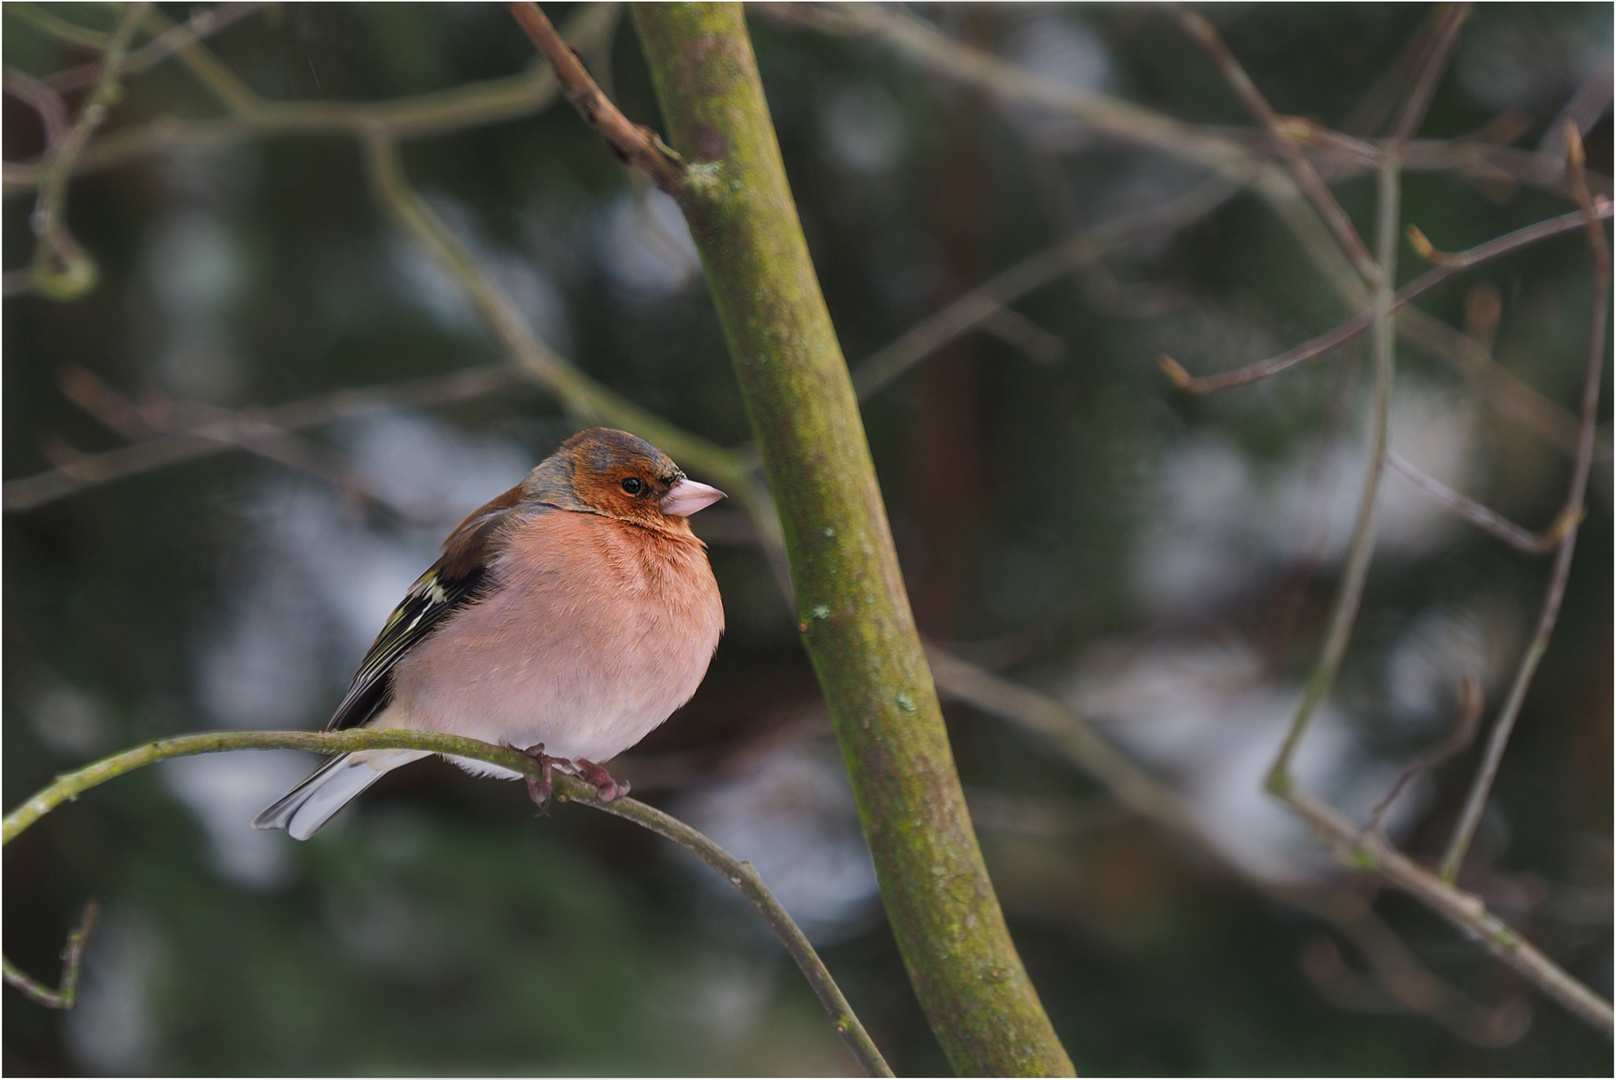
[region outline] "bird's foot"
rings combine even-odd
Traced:
[[[630,790],[630,783],[616,781],[605,768],[589,760],[579,758],[574,763],[579,775],[588,782],[594,785],[601,800],[608,802],[628,794]]]
[[[553,795],[552,772],[553,767],[558,765],[565,769],[572,769],[573,763],[568,759],[552,757],[544,753],[544,743],[523,748],[502,742],[502,746],[522,753],[538,762],[540,766],[540,777],[536,779],[530,775],[524,777],[531,800],[542,810],[547,809]]]

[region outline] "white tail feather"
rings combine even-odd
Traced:
[[[333,816],[387,772],[430,755],[423,751],[392,749],[353,752],[334,759],[321,767],[257,817],[252,824],[255,829],[285,829],[293,839],[306,840],[327,823]]]

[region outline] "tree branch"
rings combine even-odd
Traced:
[[[11,841],[49,812],[97,786],[136,769],[169,758],[238,750],[297,749],[332,754],[371,749],[413,749],[487,762],[538,780],[541,764],[520,751],[458,736],[401,729],[353,729],[335,732],[220,732],[195,734],[159,740],[101,760],[61,776],[6,815],[0,827],[0,846]],[[736,860],[703,835],[661,811],[627,797],[603,803],[590,783],[557,772],[552,777],[557,802],[576,802],[633,822],[679,845],[725,877],[759,911],[801,969],[844,1040],[870,1075],[893,1075],[815,951],[748,862]],[[89,918],[69,942],[71,971],[64,975],[61,1008],[72,1007],[71,992],[76,983],[77,954],[89,932]],[[13,982],[14,967],[6,962],[6,982]]]
[[[390,409],[425,407],[475,399],[529,383],[514,365],[499,363],[401,383],[343,390],[273,407],[246,410],[231,417],[181,433],[156,435],[113,450],[77,456],[72,464],[5,482],[0,507],[7,513],[29,510],[94,486],[245,445],[244,428],[259,424],[286,432]]]
[[[1410,227],[1409,238],[1418,253],[1438,265],[1397,291],[1390,301],[1393,313],[1432,289],[1471,268],[1549,238],[1585,228],[1586,212],[1579,210],[1527,226],[1456,254],[1439,253],[1416,227]],[[1374,323],[1374,310],[1368,308],[1326,333],[1281,354],[1232,371],[1204,377],[1191,376],[1174,358],[1163,356],[1159,363],[1176,387],[1199,396],[1259,381],[1329,352],[1358,337]],[[1605,203],[1593,212],[1600,218],[1610,218],[1612,205]]]
[[[1193,808],[1179,794],[1120,752],[1086,720],[1052,697],[979,668],[930,643],[926,650],[941,693],[1042,736],[1087,774],[1107,787],[1119,802],[1227,865],[1228,860],[1203,830]],[[1506,926],[1479,897],[1456,888],[1400,852],[1379,832],[1358,827],[1299,789],[1288,800],[1319,833],[1344,866],[1373,873],[1422,902],[1569,1011],[1608,1036],[1612,1030],[1611,1005]],[[1267,895],[1339,924],[1352,917],[1313,895],[1276,887],[1242,872],[1247,881]]]
[[[1425,115],[1438,82],[1445,69],[1460,29],[1470,13],[1472,4],[1466,2],[1442,4],[1442,13],[1434,42],[1420,70],[1418,78],[1406,101],[1390,140],[1388,152],[1398,152],[1417,130]]]
[[[1593,456],[1598,409],[1606,347],[1611,276],[1609,251],[1598,211],[1609,210],[1609,203],[1597,207],[1589,194],[1582,174],[1584,166],[1583,147],[1576,125],[1567,120],[1565,129],[1570,179],[1578,197],[1593,264],[1593,296],[1587,360],[1581,406],[1581,424],[1572,477],[1561,518],[1566,527],[1550,573],[1550,579],[1534,631],[1488,741],[1482,761],[1441,864],[1441,879],[1454,882],[1483,813],[1487,798],[1527,692],[1556,623],[1570,573]]]
[[[1014,265],[934,313],[855,366],[852,377],[859,400],[865,400],[951,340],[982,323],[1016,299],[1060,277],[1145,237],[1194,221],[1223,205],[1239,189],[1227,180],[1215,178],[1162,205],[1100,225]]]
[[[512,2],[506,6],[532,42],[551,64],[569,102],[589,125],[600,133],[619,160],[643,172],[664,192],[677,197],[685,184],[685,170],[683,160],[664,144],[650,128],[630,122],[605,95],[587,72],[576,52],[565,43],[535,2]]]
[[[117,94],[119,76],[136,28],[148,8],[145,2],[130,3],[106,45],[99,79],[67,132],[47,148],[40,171],[39,184],[31,225],[37,243],[30,264],[30,288],[41,295],[58,300],[74,299],[93,287],[98,272],[93,259],[82,249],[66,226],[67,187],[75,161],[95,131],[103,122]]]
[[[126,75],[134,75],[148,70],[178,52],[186,53],[197,43],[250,15],[265,5],[259,2],[223,3],[196,12],[185,23],[171,24],[157,11],[148,11],[145,21],[163,27],[152,40],[130,53],[124,68]],[[92,62],[55,73],[46,80],[53,89],[66,91],[92,84],[99,76],[102,64]]]
[[[1296,792],[1289,765],[1317,710],[1331,691],[1354,629],[1375,548],[1378,492],[1385,470],[1388,442],[1390,408],[1395,372],[1395,341],[1393,295],[1400,216],[1400,160],[1388,155],[1377,177],[1376,254],[1379,270],[1373,301],[1374,358],[1369,442],[1370,456],[1340,585],[1330,611],[1325,638],[1284,741],[1264,783],[1269,792],[1288,802]]]
[[[1578,522],[1563,512],[1541,533],[1532,533],[1490,509],[1456,491],[1420,470],[1394,452],[1389,455],[1388,464],[1393,470],[1461,517],[1527,555],[1540,555],[1552,550],[1563,540],[1566,532]]]
[[[67,1010],[75,1007],[78,987],[82,971],[83,953],[98,919],[99,906],[93,901],[86,905],[78,926],[70,933],[62,954],[63,968],[58,988],[54,991],[38,982],[14,966],[4,955],[0,953],[0,967],[5,983],[14,987],[36,1003],[48,1008]]]
[[[1175,4],[1172,9],[1182,28],[1211,58],[1244,105],[1263,126],[1300,189],[1314,206],[1364,280],[1374,286],[1381,268],[1370,255],[1355,227],[1311,162],[1302,151],[1287,126],[1275,112],[1227,47],[1209,20],[1199,13]]]
[[[519,75],[470,83],[435,92],[375,102],[313,101],[268,101],[227,91],[221,81],[200,75],[205,86],[229,106],[235,97],[233,115],[221,119],[187,120],[166,117],[120,129],[87,144],[68,170],[78,176],[172,150],[217,148],[248,139],[284,135],[385,135],[402,140],[440,135],[535,114],[553,104],[560,87],[548,65],[538,65]],[[602,3],[589,5],[567,26],[567,37],[588,53],[603,46],[616,22],[616,4]],[[7,196],[31,191],[43,180],[44,164],[7,162],[4,167],[4,191]],[[199,63],[210,71],[219,62],[194,40],[180,56],[207,57]]]

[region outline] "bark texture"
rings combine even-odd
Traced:
[[[854,392],[807,250],[738,4],[643,4],[633,11],[673,147],[687,162],[686,184],[679,196],[701,255],[783,524],[795,588],[799,626],[830,707],[892,926],[921,1004],[955,1069],[965,1075],[1069,1075],[1073,1072],[1009,936],[968,815],[932,680],[906,595]]]

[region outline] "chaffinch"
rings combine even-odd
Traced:
[[[413,584],[370,648],[326,729],[360,726],[412,728],[456,734],[523,749],[544,764],[543,781],[527,781],[536,802],[548,799],[551,766],[585,777],[608,800],[629,790],[598,764],[635,744],[691,697],[704,676],[723,629],[723,606],[701,542],[686,518],[725,496],[720,490],[689,480],[667,455],[627,432],[595,427],[568,439],[516,486],[473,512],[448,535],[438,561]],[[258,829],[284,828],[296,839],[306,839],[386,772],[426,756],[426,752],[388,749],[353,752],[331,760],[254,820]],[[517,778],[518,774],[482,762],[450,759],[472,774]]]

